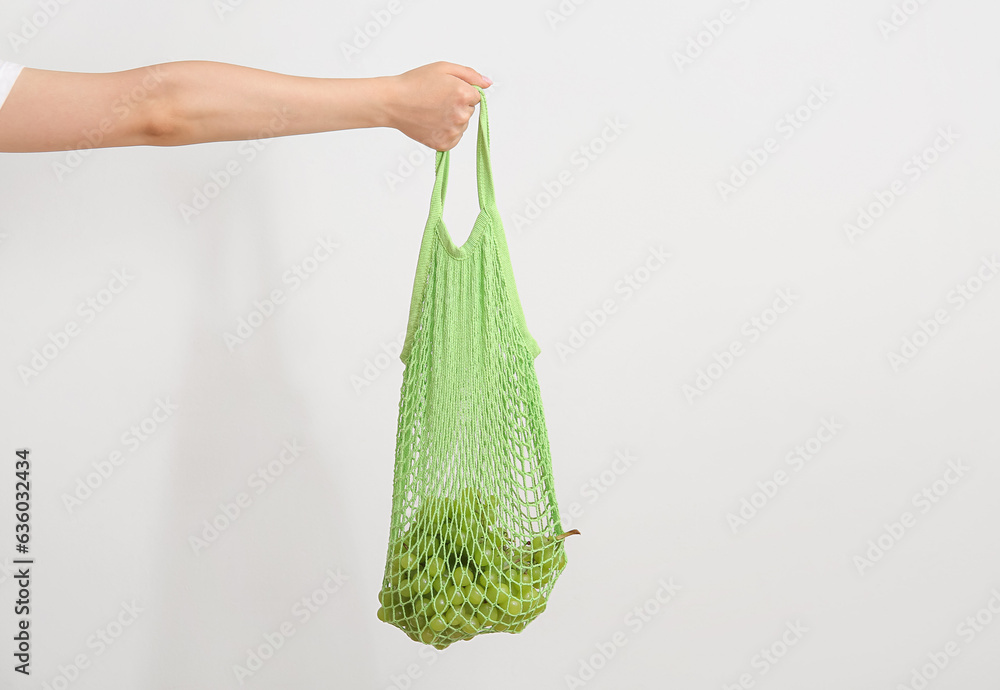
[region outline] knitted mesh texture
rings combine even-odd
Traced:
[[[516,289],[506,239],[493,194],[486,101],[481,89],[477,160],[480,213],[465,245],[456,247],[441,219],[449,166],[449,152],[438,152],[434,192],[418,260],[406,337],[400,357],[405,365],[400,399],[394,473],[392,513],[379,616],[416,640],[441,648],[483,633],[520,631],[543,611],[554,583],[568,563],[562,541],[554,537],[562,531],[555,494],[546,426],[534,361],[540,350],[527,328]]]

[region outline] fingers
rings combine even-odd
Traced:
[[[484,89],[488,88],[494,82],[470,67],[460,65],[453,63],[443,62],[442,65],[446,73],[451,74],[474,86],[478,86]]]

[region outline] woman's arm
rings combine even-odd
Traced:
[[[320,78],[292,76],[230,64],[204,61],[181,61],[111,73],[77,73],[24,68],[0,111],[0,152],[34,152],[143,145],[174,146],[216,141],[230,141],[370,127],[391,127],[436,150],[449,150],[458,143],[480,98],[473,85],[487,88],[492,82],[471,68],[445,62],[432,63],[396,76],[365,78]]]

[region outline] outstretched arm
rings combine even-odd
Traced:
[[[321,78],[293,76],[224,63],[204,61],[180,61],[112,73],[77,73],[24,68],[0,111],[0,152],[60,151],[86,147],[175,146],[207,142],[245,140],[274,135],[281,136],[370,127],[391,127],[436,150],[449,150],[458,143],[480,98],[475,86],[487,88],[492,82],[471,68],[445,62],[432,63],[395,76],[364,78]]]

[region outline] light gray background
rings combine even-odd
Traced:
[[[886,36],[894,2],[563,2],[565,21],[551,24],[559,3],[408,2],[352,61],[340,47],[389,3],[243,2],[221,15],[212,2],[68,2],[17,51],[9,40],[44,4],[11,0],[0,11],[3,59],[60,71],[113,71],[180,59],[209,59],[308,76],[375,76],[442,60],[468,64],[496,80],[488,91],[496,190],[529,327],[543,349],[537,361],[564,521],[581,530],[546,613],[519,635],[489,635],[434,655],[375,618],[387,534],[401,364],[390,352],[403,329],[433,177],[432,152],[390,129],[270,139],[252,162],[238,143],[96,151],[59,179],[67,153],[0,155],[0,386],[0,561],[12,558],[13,451],[28,445],[34,460],[34,676],[15,679],[5,641],[0,688],[238,689],[233,667],[288,621],[296,631],[242,688],[725,688],[881,688],[918,687],[912,677],[951,642],[958,651],[927,688],[998,688],[1000,585],[997,403],[1000,281],[975,282],[981,260],[1000,253],[997,4],[983,1],[906,3],[913,16]],[[231,353],[222,338],[309,253],[321,236],[341,246],[244,344]],[[306,449],[210,546],[195,553],[189,542],[293,439]],[[475,215],[474,122],[453,154],[446,222],[460,244]],[[82,324],[80,334],[26,385],[17,371],[70,319]],[[907,189],[864,235],[850,242],[843,227],[898,178]],[[242,171],[199,216],[186,223],[179,208],[232,160]],[[716,185],[771,136],[778,147],[742,188],[724,200]],[[887,357],[941,308],[949,318],[910,362],[894,369]],[[780,469],[789,481],[735,533],[727,517]],[[746,350],[692,404],[682,390],[736,340]],[[63,498],[117,450],[125,459],[80,507],[68,511]],[[120,437],[167,398],[178,408],[133,452]],[[91,323],[76,314],[122,268],[135,277]],[[295,603],[322,588],[328,569],[348,579],[307,622],[292,614]],[[780,289],[795,295],[793,305],[755,342],[741,328],[772,305]],[[732,21],[682,70],[673,57],[725,10]],[[87,643],[132,601],[144,610],[106,650]],[[785,458],[815,435],[826,418],[842,427],[799,471]],[[573,180],[532,222],[516,230],[515,219],[565,170]],[[958,137],[917,180],[903,172],[949,126]],[[808,102],[813,87],[832,94],[789,139],[776,123]],[[569,357],[559,349],[609,299],[616,311]],[[609,117],[626,127],[584,171],[578,151],[602,135]],[[10,640],[14,587],[7,573],[0,587],[0,638]],[[386,178],[410,154],[422,164],[392,188]],[[869,568],[855,562],[881,537],[891,548]],[[976,297],[959,309],[948,293],[971,278]],[[657,271],[642,273],[652,246],[672,255]],[[898,541],[882,534],[907,511],[915,517]],[[943,495],[924,513],[912,496],[935,486]],[[56,681],[79,654],[90,664],[69,683]],[[764,673],[759,650],[773,645],[782,658]],[[666,605],[655,602],[662,581],[680,588]],[[941,483],[950,462],[968,467],[953,484]],[[649,279],[631,295],[619,287],[626,275]],[[983,622],[973,638],[959,625],[978,614]],[[616,475],[616,452],[637,458]],[[370,361],[370,385],[355,390]]]

